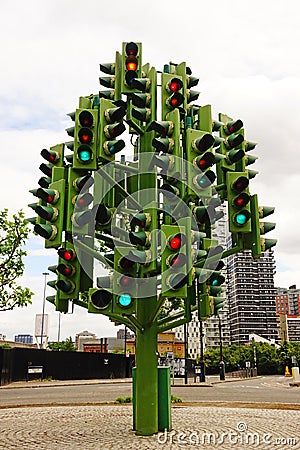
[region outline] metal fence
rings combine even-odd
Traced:
[[[134,364],[134,356],[127,357],[121,354],[103,353],[67,352],[59,351],[52,351],[33,349],[14,348],[10,349],[0,349],[0,385],[4,385],[16,381],[22,381],[28,379],[28,366],[43,366],[43,379],[48,378],[60,380],[83,379],[97,379],[122,378],[131,377],[131,371]]]

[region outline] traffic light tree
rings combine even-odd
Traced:
[[[210,105],[196,105],[199,93],[193,89],[199,82],[185,62],[178,64],[168,63],[160,74],[149,64],[142,64],[142,43],[127,42],[122,44],[122,53],[116,52],[115,62],[99,64],[106,77],[100,77],[100,83],[107,88],[94,95],[80,97],[76,111],[69,114],[75,125],[66,130],[73,140],[42,151],[41,155],[49,163],[39,166],[45,177],[39,180],[40,187],[31,191],[38,201],[31,205],[38,217],[31,219],[35,232],[44,238],[46,247],[58,249],[58,264],[49,268],[58,278],[47,283],[55,289],[55,295],[47,298],[59,311],[66,312],[75,305],[86,308],[89,313],[105,315],[118,324],[123,323],[136,333],[136,373],[134,381],[134,428],[137,434],[150,435],[160,430],[171,428],[170,395],[163,404],[158,395],[157,334],[189,322],[194,311],[203,320],[212,315],[218,315],[224,304],[222,293],[224,257],[247,248],[256,257],[276,243],[260,236],[276,226],[260,223],[259,219],[273,212],[272,208],[258,206],[257,197],[250,194],[250,180],[256,174],[246,168],[257,158],[247,154],[256,144],[246,140],[242,121],[220,114],[217,121],[213,119]],[[223,214],[218,207],[228,201],[228,218],[233,247],[225,251],[213,236],[213,228]],[[121,153],[126,145],[121,135],[127,130],[131,137],[133,156],[127,160]],[[105,276],[93,276],[98,263],[107,270]]]

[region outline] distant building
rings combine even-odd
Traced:
[[[29,334],[19,334],[15,336],[14,339],[15,342],[18,342],[26,344],[33,344],[33,336]]]
[[[83,350],[84,352],[97,353],[108,353],[108,347],[107,338],[101,338],[99,339],[93,339],[92,341],[84,342],[83,345]]]
[[[296,289],[296,285],[291,285],[288,289],[284,288],[279,288],[281,287],[276,288],[277,292],[276,293],[276,314],[281,315],[296,316],[294,317],[300,316],[300,289]]]
[[[288,338],[290,342],[300,342],[300,316],[298,317],[287,317],[288,333]]]
[[[163,357],[172,354],[176,358],[185,358],[185,346],[183,341],[175,337],[175,332],[166,332],[164,333],[159,333],[158,336],[157,347],[157,351],[160,357]],[[126,343],[126,351],[131,354],[135,354],[135,344],[136,346],[135,338],[129,338]]]
[[[76,334],[75,339],[75,345],[78,351],[84,351],[83,344],[92,340],[92,339],[96,339],[96,335],[93,333],[89,332],[86,330]]]
[[[117,339],[123,339],[124,341],[125,337],[125,329],[121,329],[117,331]],[[129,338],[134,338],[134,333],[130,332],[130,329],[126,328],[126,336],[127,340]]]
[[[300,342],[300,316],[296,317],[293,317],[288,315],[284,315],[280,314],[277,319],[279,324],[279,333],[280,339],[281,341]]]
[[[261,258],[257,259],[253,259],[250,251],[246,251],[234,254],[228,257],[228,284],[227,289],[229,304],[229,314],[231,339],[230,340],[232,344],[244,344],[249,342],[249,335],[254,333],[270,341],[278,342],[278,323],[276,317],[276,290],[274,286],[274,277],[275,267],[274,254],[272,250],[268,250],[262,254]]]
[[[5,341],[6,339],[6,335],[5,335],[1,333],[0,334],[0,341]]]

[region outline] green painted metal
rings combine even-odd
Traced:
[[[137,320],[144,326],[142,331],[138,330],[136,334],[136,415],[135,419],[136,429],[136,434],[145,436],[155,434],[158,430],[158,381],[157,358],[156,352],[157,350],[157,325],[156,321],[149,323],[149,317],[154,311],[156,306],[157,296],[145,299],[139,299],[137,302]]]
[[[158,430],[161,431],[165,431],[165,430],[169,431],[172,429],[171,410],[171,398],[170,375],[170,367],[158,367]]]

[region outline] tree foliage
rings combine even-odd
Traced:
[[[227,372],[238,370],[240,368],[245,368],[246,361],[250,361],[252,367],[257,366],[258,374],[284,374],[285,366],[292,367],[292,357],[295,356],[299,364],[300,362],[300,343],[292,342],[284,342],[277,348],[274,346],[266,343],[256,342],[249,345],[238,346],[240,345],[233,345],[223,348],[223,356]],[[220,353],[219,349],[209,349],[204,354],[204,360],[206,365],[207,373],[219,373]]]
[[[74,344],[71,337],[70,337],[65,340],[66,341],[56,342],[49,342],[48,344],[48,348],[54,351],[61,351],[76,352],[77,350],[77,349]]]
[[[31,301],[32,293],[29,288],[23,288],[16,283],[16,279],[23,275],[24,269],[23,257],[27,255],[23,247],[28,237],[28,231],[27,223],[22,210],[9,219],[8,214],[8,210],[5,209],[0,212],[0,286],[1,290],[0,303],[0,311],[4,311],[11,310],[17,307],[27,306]]]

